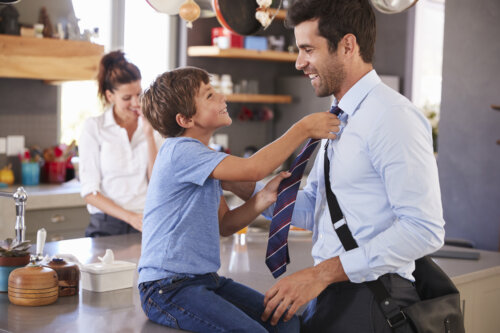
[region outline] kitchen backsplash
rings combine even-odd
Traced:
[[[51,146],[57,143],[58,123],[57,111],[58,107],[58,90],[57,86],[46,84],[38,80],[14,79],[0,79],[0,137],[5,137],[8,135],[24,135],[26,146],[37,145],[41,147],[46,147]]]

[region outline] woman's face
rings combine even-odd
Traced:
[[[120,85],[112,91],[106,89],[106,95],[108,102],[114,105],[113,110],[115,114],[119,119],[124,120],[137,119],[140,114],[140,108],[139,97],[142,91],[140,80],[138,80],[133,82],[125,84]]]

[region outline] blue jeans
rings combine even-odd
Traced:
[[[261,321],[260,317],[264,310],[263,302],[264,296],[255,290],[213,273],[191,277],[182,275],[155,281],[143,283],[139,285],[142,307],[148,318],[157,323],[174,328],[196,332],[247,332],[251,333],[266,332],[284,332],[288,333],[299,332],[300,323],[297,315],[287,322],[280,321],[275,327],[266,322]]]

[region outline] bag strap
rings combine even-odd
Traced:
[[[330,163],[328,158],[327,149],[329,141],[327,141],[324,148],[324,179],[326,191],[325,191],[333,227],[345,250],[348,251],[358,247],[358,245],[347,225],[347,221],[339,205],[336,197],[331,188],[329,175]],[[377,280],[365,282],[367,286],[372,292],[377,302],[389,325],[394,332],[398,332],[400,328],[404,327],[408,322],[404,313],[401,309],[391,297],[383,283],[378,278]],[[335,226],[340,223],[342,219],[344,223],[339,226]]]

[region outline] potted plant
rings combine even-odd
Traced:
[[[29,254],[30,243],[29,241],[19,242],[10,238],[7,238],[0,243],[0,292],[7,292],[8,288],[8,280],[10,273],[15,269],[24,266],[28,264],[30,260],[30,252]]]

